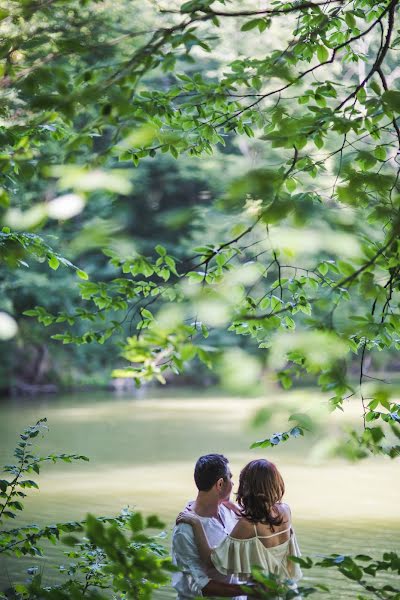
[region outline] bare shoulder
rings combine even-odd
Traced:
[[[279,515],[283,518],[284,522],[292,521],[291,520],[291,510],[288,504],[282,502],[280,503],[275,505],[275,508]]]
[[[234,538],[239,539],[247,539],[255,536],[254,529],[254,525],[244,517],[240,517],[230,535]]]

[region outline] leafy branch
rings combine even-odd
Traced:
[[[15,511],[23,511],[23,505],[22,499],[26,497],[24,490],[27,488],[38,488],[37,484],[32,480],[28,479],[21,479],[28,474],[34,472],[39,475],[42,462],[55,462],[59,461],[70,462],[77,460],[89,460],[86,456],[74,454],[53,454],[43,457],[37,456],[31,453],[32,442],[46,426],[47,419],[43,418],[38,421],[35,425],[29,427],[20,435],[20,439],[14,452],[14,455],[18,462],[14,465],[5,465],[4,472],[13,476],[10,480],[0,479],[0,524],[3,522],[4,518],[15,519],[17,515]]]

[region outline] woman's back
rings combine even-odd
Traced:
[[[236,539],[243,540],[258,537],[266,548],[270,548],[282,544],[290,538],[291,520],[291,514],[289,506],[283,503],[279,503],[272,509],[275,517],[280,517],[282,520],[280,524],[273,527],[268,523],[259,522],[255,523],[244,517],[240,518],[231,533],[231,537]]]
[[[231,533],[222,544],[212,551],[212,561],[219,571],[228,574],[234,574],[240,577],[248,577],[251,573],[253,567],[257,566],[263,570],[266,575],[272,574],[282,579],[290,579],[296,581],[301,578],[301,571],[297,564],[289,560],[288,556],[300,556],[299,548],[290,521],[290,508],[286,505],[280,504],[274,508],[276,515],[282,517],[280,524],[273,527],[266,523],[259,522],[255,523],[244,517],[240,518],[237,524]]]

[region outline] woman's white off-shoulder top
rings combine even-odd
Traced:
[[[290,560],[288,556],[300,556],[300,550],[292,527],[268,536],[258,536],[256,527],[254,524],[255,536],[247,539],[238,539],[228,535],[221,544],[212,550],[211,560],[218,571],[227,575],[231,574],[240,577],[248,577],[254,567],[259,567],[267,574],[272,574],[281,579],[289,579],[297,582],[303,575],[298,564]],[[262,540],[290,531],[290,538],[279,545],[267,547],[263,544]]]

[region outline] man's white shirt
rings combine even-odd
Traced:
[[[174,573],[172,579],[172,584],[176,591],[178,600],[202,596],[202,590],[211,579],[228,583],[238,583],[238,580],[231,576],[224,576],[212,567],[206,567],[200,558],[193,532],[192,525],[182,523],[175,526],[172,538],[172,553],[173,561],[181,571]],[[220,519],[208,517],[200,517],[210,547],[217,547],[233,529],[238,519],[234,512],[220,504],[218,511]]]

